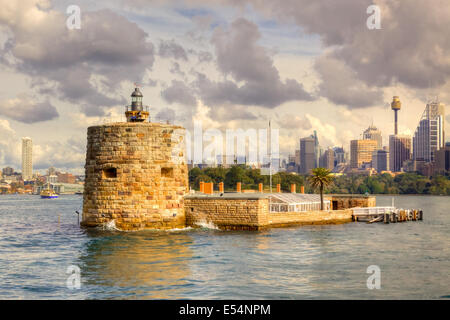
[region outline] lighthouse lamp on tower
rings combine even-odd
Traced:
[[[149,115],[148,106],[145,106],[145,111],[142,102],[143,96],[140,90],[139,89],[137,84],[135,84],[135,89],[133,93],[131,95],[132,101],[131,105],[126,106],[126,110],[125,113],[127,121],[128,122],[145,122],[149,117]]]

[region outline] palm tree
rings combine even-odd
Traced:
[[[324,208],[323,195],[323,189],[328,186],[332,183],[333,179],[331,175],[331,171],[324,168],[318,168],[312,169],[312,175],[308,177],[308,181],[314,189],[319,188],[320,192],[321,206],[321,210],[325,209]]]

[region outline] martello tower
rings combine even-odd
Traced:
[[[185,226],[184,202],[183,198],[188,190],[188,173],[185,158],[185,128],[173,125],[148,122],[149,116],[148,108],[142,105],[143,95],[137,87],[131,95],[131,105],[127,106],[125,112],[127,122],[121,122],[89,127],[87,137],[87,149],[85,169],[86,180],[83,201],[83,210],[82,225],[89,227],[98,226],[114,220],[116,227],[123,230],[136,230],[148,228],[157,229],[167,229]]]

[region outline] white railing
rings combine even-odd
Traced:
[[[391,212],[395,210],[395,207],[359,207],[355,208],[352,208],[353,212],[353,214],[357,215],[358,214],[382,214]]]
[[[303,203],[271,203],[270,206],[270,212],[299,212],[316,211],[320,210],[320,202],[307,202]],[[330,210],[330,201],[328,200],[329,201],[324,201],[324,210]]]

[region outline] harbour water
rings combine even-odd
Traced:
[[[2,195],[0,199],[0,299],[450,299],[450,197],[418,196],[395,196],[395,207],[424,209],[424,221],[387,224],[350,223],[341,225],[311,226],[267,230],[259,232],[214,230],[214,226],[170,231],[116,232],[111,225],[110,230],[86,230],[78,228],[76,211],[81,209],[82,197],[75,195],[46,200],[30,195]],[[371,265],[379,266],[381,273],[381,289],[367,289],[367,268]],[[79,267],[81,280],[79,290],[67,287],[68,269],[71,265]],[[390,205],[392,196],[377,196],[377,205]]]

